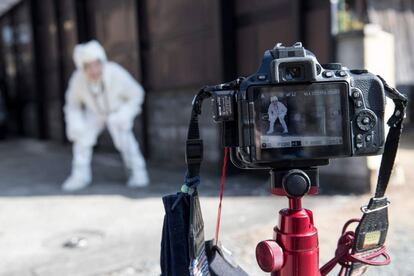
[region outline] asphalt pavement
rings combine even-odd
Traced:
[[[152,184],[146,188],[130,189],[125,186],[126,176],[118,154],[98,151],[94,157],[94,181],[91,187],[76,193],[62,193],[60,186],[70,170],[70,147],[51,142],[41,142],[33,140],[11,140],[0,143],[0,264],[0,276],[63,276],[68,275],[91,276],[131,276],[160,274],[159,261],[161,231],[164,212],[161,200],[162,195],[176,192],[182,183],[184,168],[181,164],[163,168],[154,163],[148,164]],[[265,275],[257,266],[254,254],[256,243],[272,237],[272,228],[277,222],[277,211],[287,205],[287,199],[269,195],[267,177],[242,174],[229,177],[223,205],[222,224],[220,238],[225,247],[231,250],[236,261],[251,275]],[[398,156],[398,167],[404,169],[405,185],[390,185],[388,196],[392,203],[390,209],[390,229],[387,242],[393,263],[387,267],[370,269],[366,275],[414,275],[414,222],[412,215],[414,208],[414,194],[412,185],[414,178],[414,134],[405,136]],[[370,195],[318,195],[304,198],[304,206],[313,210],[319,234],[321,265],[333,256],[335,248],[342,226],[348,219],[360,216],[359,207],[367,203]],[[207,239],[213,237],[217,212],[219,188],[219,178],[217,173],[203,173],[200,192]]]

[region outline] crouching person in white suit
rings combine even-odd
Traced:
[[[73,74],[69,82],[64,109],[67,137],[73,144],[73,152],[72,171],[70,176],[63,184],[62,189],[68,191],[78,190],[87,187],[91,182],[91,162],[93,149],[98,137],[105,127],[107,127],[116,148],[121,154],[124,162],[130,174],[127,184],[130,187],[137,187],[146,186],[149,181],[144,160],[132,130],[135,117],[141,112],[141,108],[144,97],[144,91],[140,84],[124,69],[118,64],[107,61],[105,51],[97,41],[93,41],[83,44],[77,45],[74,50],[74,59],[77,69]]]

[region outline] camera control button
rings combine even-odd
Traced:
[[[359,112],[357,116],[356,121],[358,128],[362,130],[363,131],[368,131],[372,129],[375,125],[377,120],[376,117],[376,116],[372,111],[368,110],[364,110],[360,112]]]
[[[346,77],[347,75],[348,74],[344,71],[340,70],[341,71],[337,71],[336,74],[337,76],[342,77]]]
[[[363,102],[360,100],[359,100],[355,102],[355,106],[359,108],[363,106]]]
[[[353,74],[363,74],[368,73],[368,70],[364,69],[353,69],[349,71]]]
[[[267,79],[267,76],[265,75],[259,75],[258,74],[257,79],[262,81]]]
[[[333,77],[334,73],[333,75],[333,72],[329,71],[326,71],[323,73],[324,77],[329,78]]]
[[[356,143],[356,148],[357,148],[359,149],[363,147],[363,144],[361,143]]]
[[[367,135],[365,138],[366,143],[367,142],[371,142],[372,138],[372,136],[371,135]]]
[[[356,137],[357,141],[361,141],[363,137],[363,135],[361,134],[360,134],[356,135]]]
[[[356,99],[360,97],[361,97],[361,92],[357,89],[353,89],[352,92],[352,97]]]
[[[341,63],[329,63],[325,64],[322,64],[322,66],[324,69],[331,70],[340,70],[342,67]]]

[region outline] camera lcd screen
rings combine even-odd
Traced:
[[[350,147],[349,142],[349,129],[347,84],[338,82],[339,83],[320,83],[278,86],[268,86],[252,87],[254,96],[255,116],[255,137],[258,159],[301,159],[310,159],[345,155],[349,154]]]

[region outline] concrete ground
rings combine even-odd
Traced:
[[[61,276],[68,275],[91,276],[118,276],[159,275],[159,257],[161,230],[164,212],[160,197],[177,191],[181,184],[184,169],[159,168],[154,164],[149,164],[151,184],[148,188],[129,189],[124,186],[125,178],[122,165],[117,155],[99,152],[94,157],[94,184],[80,193],[68,194],[60,192],[60,185],[69,172],[70,160],[70,148],[57,144],[26,140],[0,142],[0,242],[0,276]],[[269,195],[267,179],[239,174],[228,179],[223,206],[221,237],[222,243],[233,252],[236,260],[251,275],[266,275],[257,268],[254,253],[257,242],[272,237],[272,229],[277,220],[277,211],[287,205],[286,199]],[[398,157],[399,166],[405,170],[406,184],[398,186],[390,184],[388,195],[392,203],[390,210],[390,229],[387,242],[393,261],[388,267],[370,269],[366,275],[414,275],[414,221],[412,215],[414,208],[414,166],[414,134],[405,136]],[[305,198],[304,205],[314,211],[316,225],[319,229],[321,265],[333,256],[337,239],[346,220],[360,216],[359,206],[367,203],[369,195],[319,195]],[[200,191],[207,238],[213,237],[218,202],[219,182],[217,175],[202,174],[203,184]],[[80,249],[65,246],[74,238],[82,238]]]

